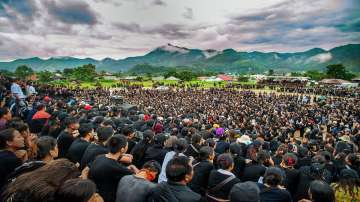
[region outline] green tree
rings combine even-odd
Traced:
[[[326,74],[327,78],[328,78],[345,79],[347,71],[346,70],[345,66],[344,66],[341,64],[334,64],[332,65],[328,65],[326,68]]]
[[[178,76],[176,70],[174,69],[170,69],[172,70],[169,70],[163,75],[165,79],[166,79],[172,76],[177,77]]]
[[[268,76],[270,76],[274,75],[274,70],[273,69],[269,69],[268,74]]]
[[[350,80],[356,76],[356,75],[351,73],[346,70],[346,67],[341,64],[332,64],[334,65],[329,65],[325,68],[327,68],[326,73],[327,78],[332,78],[341,79]]]
[[[195,74],[191,71],[187,70],[183,70],[185,71],[178,72],[176,77],[183,81],[190,81],[194,79],[195,77],[196,79],[196,74]]]
[[[72,73],[72,77],[77,80],[80,81],[84,81],[91,82],[95,81],[95,79],[97,75],[96,70],[96,66],[92,64],[87,64],[82,66],[76,67]]]
[[[290,75],[294,77],[300,77],[304,75],[300,72],[291,72],[291,74]]]
[[[14,73],[8,70],[0,70],[0,75],[7,76],[5,77],[10,77],[14,76]]]
[[[138,75],[135,79],[135,80],[140,82],[143,81],[143,77],[139,76]]]
[[[33,69],[25,65],[20,65],[22,66],[18,66],[15,71],[15,76],[21,79],[25,79],[30,76],[33,75],[34,72]]]
[[[309,77],[313,80],[316,80],[317,81],[325,78],[326,76],[326,74],[316,70],[311,70],[306,72],[305,72],[304,76]]]
[[[53,74],[49,71],[45,70],[46,71],[41,71],[37,73],[37,75],[39,79],[40,82],[45,82],[43,83],[47,82],[50,82],[52,79]]]
[[[237,79],[239,82],[248,82],[249,81],[249,77],[244,75],[239,76]]]

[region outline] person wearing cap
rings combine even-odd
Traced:
[[[343,169],[340,173],[339,180],[338,182],[331,184],[331,186],[335,192],[335,197],[336,201],[348,202],[359,201],[360,201],[360,181],[358,173],[355,170],[351,169]]]
[[[229,151],[230,143],[225,139],[227,139],[227,135],[225,133],[224,129],[219,127],[220,128],[216,128],[215,133],[216,136],[219,140],[217,142],[215,150],[216,153],[221,154],[225,153]]]
[[[260,200],[260,190],[258,186],[255,182],[251,182],[249,181],[247,182],[235,184],[232,188],[230,192],[230,202],[259,202]]]

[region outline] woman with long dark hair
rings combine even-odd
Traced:
[[[77,168],[73,163],[66,159],[59,159],[50,162],[42,167],[31,172],[29,172],[19,176],[16,180],[9,184],[6,190],[4,191],[3,196],[4,201],[13,202],[38,202],[40,201],[45,202],[49,202],[54,200],[54,196],[59,187],[63,184],[66,180],[71,179],[78,177],[80,173]]]

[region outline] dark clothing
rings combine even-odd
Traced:
[[[245,159],[241,156],[237,156],[235,157],[234,158],[234,168],[232,172],[234,173],[236,177],[240,179],[243,175],[246,165]]]
[[[216,170],[212,170],[209,177],[208,183],[209,195],[213,196],[214,197],[224,199],[228,199],[228,198],[231,188],[234,187],[232,186],[242,181],[237,178],[236,177],[224,185],[218,190],[215,192],[213,192],[210,190],[228,178],[231,175],[223,174]]]
[[[68,150],[75,139],[72,134],[67,133],[69,132],[63,131],[59,134],[57,141],[57,142],[59,153],[58,157],[61,158],[65,158],[68,151]]]
[[[68,159],[75,163],[81,163],[81,160],[86,149],[90,144],[90,143],[85,140],[81,139],[82,138],[78,138],[74,140],[74,141],[71,145],[68,151],[67,155]]]
[[[222,140],[219,140],[216,145],[215,152],[219,154],[222,154],[229,150],[230,146],[230,143],[226,142]]]
[[[284,185],[286,189],[290,192],[291,196],[295,196],[294,195],[296,191],[299,180],[300,172],[298,170],[294,169],[283,169],[285,173],[285,178],[283,182]]]
[[[266,187],[266,186],[262,184],[258,184],[261,191],[260,194],[260,201],[263,202],[292,202],[292,199],[290,194],[287,190],[281,189],[274,187]]]
[[[189,185],[190,188],[195,192],[202,195],[205,195],[208,183],[208,180],[211,172],[214,168],[213,164],[210,162],[206,160],[205,160],[194,164],[194,172],[192,180],[190,184]]]
[[[85,150],[81,160],[80,167],[82,169],[86,168],[85,167],[90,165],[95,159],[98,155],[107,154],[108,152],[108,148],[102,145],[94,143],[91,143]]]
[[[136,142],[132,140],[128,140],[128,149],[126,153],[130,154],[130,153],[137,143]]]
[[[9,176],[15,169],[16,168],[22,164],[21,160],[17,158],[15,154],[13,152],[5,150],[1,151],[0,152],[0,191],[2,188],[6,183],[7,179]]]
[[[89,178],[94,181],[97,186],[99,193],[104,199],[105,202],[115,202],[117,186],[122,177],[127,175],[131,175],[133,173],[129,169],[117,161],[106,157],[105,155],[100,155],[95,159],[90,168],[89,174]]]
[[[310,185],[313,180],[316,180],[312,173],[311,175],[311,170],[310,166],[304,166],[306,167],[302,167],[299,171],[300,172],[299,179],[297,183],[297,188],[293,197],[294,201],[297,201],[303,199],[309,199],[308,192]],[[325,168],[324,170],[322,179],[328,179],[329,174],[327,170]]]
[[[169,181],[167,182],[163,182],[157,185],[157,186],[153,191],[153,193],[150,198],[149,201],[154,202],[196,202],[200,201],[201,197],[200,195],[192,191],[191,189],[184,185],[177,183]]]
[[[132,162],[137,168],[141,168],[145,163],[145,153],[148,147],[152,146],[147,143],[143,142],[139,142],[139,143],[135,145],[131,152],[132,156],[133,154],[133,160]]]
[[[303,158],[299,158],[299,159],[296,165],[295,166],[296,169],[298,169],[304,166],[310,166],[311,164],[311,157],[309,156],[307,156]]]
[[[196,145],[190,144],[187,149],[184,153],[185,155],[189,157],[191,156],[195,159],[198,160],[199,158],[199,152],[200,146]]]
[[[147,149],[145,153],[144,162],[146,162],[152,160],[153,160],[157,161],[161,166],[162,164],[166,154],[168,151],[161,146],[159,145],[154,145],[147,148]]]
[[[255,163],[245,167],[243,175],[241,179],[241,180],[245,182],[245,181],[249,181],[258,182],[259,178],[263,176],[265,174],[266,168],[264,165]]]

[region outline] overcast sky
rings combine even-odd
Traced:
[[[109,57],[117,59],[132,56],[143,55],[155,48],[168,43],[189,48],[210,49],[222,50],[228,48],[232,48],[239,51],[267,51],[290,52],[302,51],[315,47],[327,49],[350,43],[360,43],[360,0],[0,0],[0,61],[38,56],[44,58],[56,56],[92,57],[98,59]]]

